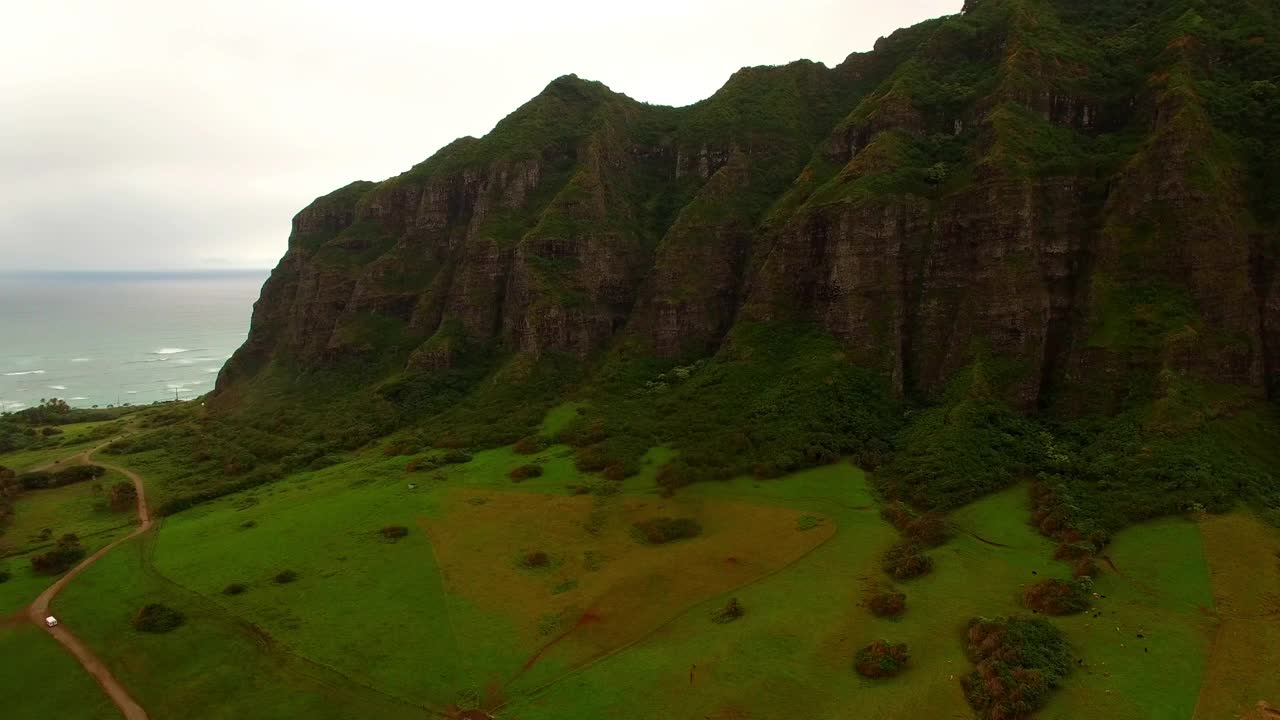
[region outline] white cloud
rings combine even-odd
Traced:
[[[927,18],[958,11],[961,0],[910,0],[889,4],[871,0],[798,0],[788,3],[655,0],[635,5],[563,0],[543,2],[402,2],[232,1],[199,5],[153,0],[90,1],[46,0],[9,6],[0,35],[0,97],[6,98],[0,121],[0,268],[141,268],[268,266],[283,252],[291,215],[315,197],[355,179],[381,179],[401,172],[460,135],[479,135],[559,75],[572,72],[644,101],[680,105],[708,96],[740,66],[782,63],[805,57],[834,65],[852,51],[869,49],[877,37]]]

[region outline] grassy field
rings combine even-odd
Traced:
[[[0,465],[20,472],[44,466],[101,444],[111,436],[113,430],[123,428],[122,421],[104,421],[100,422],[74,423],[62,426],[63,434],[45,441],[41,447],[0,454]]]
[[[67,533],[74,533],[84,542],[95,540],[99,535],[111,534],[119,528],[137,524],[134,512],[112,512],[107,503],[106,488],[127,478],[111,470],[100,479],[55,488],[25,492],[15,500],[13,521],[0,536],[0,557],[25,553],[51,545],[53,541]],[[48,537],[42,539],[42,533],[47,530]]]
[[[1280,612],[1280,533],[1243,510],[1228,514],[1209,517],[1201,523],[1209,568],[1212,573],[1215,608],[1207,669],[1195,714],[1196,719],[1240,716],[1262,700],[1280,706]]]
[[[958,638],[969,618],[1021,612],[1021,589],[1044,577],[1068,577],[1067,565],[1052,560],[1053,544],[1030,528],[1027,489],[1019,485],[955,511],[956,537],[933,551],[934,573],[899,585],[909,608],[901,620],[876,619],[862,605],[868,587],[885,581],[878,558],[899,536],[883,519],[861,471],[844,462],[767,481],[746,479],[694,485],[665,500],[654,490],[653,473],[672,453],[659,447],[647,453],[641,474],[615,486],[577,473],[567,448],[554,446],[528,457],[505,448],[477,453],[469,463],[407,473],[408,456],[359,455],[346,462],[210,502],[164,520],[158,532],[121,547],[70,585],[53,609],[104,658],[154,718],[180,717],[201,706],[199,717],[421,717],[425,711],[457,717],[472,707],[515,718],[714,718],[840,716],[851,706],[867,717],[969,717],[958,679],[970,669]],[[1054,620],[1072,646],[1074,670],[1039,718],[1210,718],[1274,696],[1274,651],[1276,573],[1250,577],[1265,557],[1236,558],[1229,548],[1244,543],[1265,549],[1269,530],[1244,512],[1196,522],[1175,518],[1139,525],[1116,535],[1090,612]],[[892,680],[865,681],[850,668],[856,648],[880,638],[909,644],[912,659],[906,673]],[[697,519],[703,535],[664,546],[643,545],[632,536],[633,522],[663,516]],[[168,635],[142,635],[128,625],[132,614],[149,602],[167,603],[187,614],[187,624]],[[725,625],[711,619],[730,597],[738,597],[746,616]],[[507,472],[529,463],[541,467],[541,476],[513,483]],[[537,550],[548,554],[545,567],[528,567],[520,559]],[[1199,693],[1202,676],[1232,690]],[[392,525],[408,531],[395,541],[379,532]],[[286,569],[298,576],[292,583],[273,580]],[[246,591],[228,596],[222,589],[238,582]]]
[[[0,620],[0,663],[0,695],[4,704],[3,716],[7,718],[82,718],[86,720],[115,720],[121,717],[115,707],[92,679],[65,650],[43,630],[27,623],[24,617],[14,622]]]
[[[126,534],[136,525],[136,516],[131,513],[117,513],[109,511],[104,495],[95,491],[93,486],[100,481],[104,488],[125,478],[118,473],[109,472],[98,480],[51,489],[25,492],[16,499],[13,522],[0,535],[0,568],[12,574],[8,581],[0,584],[0,617],[17,613],[52,583],[53,578],[35,573],[31,568],[31,556],[47,550],[62,534],[73,533],[79,537],[86,553],[90,553]],[[47,540],[41,535],[45,529],[50,531]]]

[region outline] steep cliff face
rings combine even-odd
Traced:
[[[1027,410],[1056,405],[1070,412],[1116,406],[1169,371],[1262,397],[1280,378],[1280,295],[1275,278],[1277,210],[1256,185],[1280,178],[1268,140],[1280,135],[1280,24],[1274,3],[1174,0],[1110,6],[1073,0],[971,0],[963,13],[903,30],[832,69],[811,62],[742,70],[713,97],[684,109],[648,106],[571,75],[557,80],[481,139],[460,139],[405,174],[381,183],[356,183],[317,200],[295,218],[289,249],[262,292],[249,338],[219,378],[219,393],[251,379],[268,364],[315,369],[366,357],[413,374],[454,368],[468,349],[528,355],[565,354],[587,361],[617,347],[632,355],[688,360],[714,353],[737,321],[813,323],[841,341],[850,362],[883,373],[901,395],[935,396],[976,356],[998,359],[1005,398]]]

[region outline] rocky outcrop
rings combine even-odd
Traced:
[[[1244,184],[1268,171],[1238,149],[1259,126],[1243,124],[1208,94],[1255,86],[1278,73],[1216,28],[1235,21],[1227,8],[1210,17],[1136,8],[1100,8],[1056,0],[980,0],[960,14],[901,31],[832,69],[811,62],[742,70],[711,98],[686,108],[651,107],[571,75],[557,80],[481,139],[461,139],[403,175],[380,183],[356,183],[316,201],[295,218],[288,251],[262,291],[249,338],[219,379],[220,391],[252,376],[272,360],[310,367],[370,358],[415,372],[445,372],[477,348],[525,355],[565,354],[586,360],[623,344],[633,353],[677,360],[713,354],[737,321],[817,324],[842,342],[850,361],[883,372],[901,393],[936,397],[976,357],[991,358],[1004,396],[1027,411],[1056,402],[1076,411],[1117,404],[1164,372],[1262,395],[1280,384],[1280,292],[1275,277],[1274,223]]]

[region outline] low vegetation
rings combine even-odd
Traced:
[[[292,570],[284,570],[279,572],[273,577],[273,581],[277,584],[286,584],[295,582],[299,577],[298,573]]]

